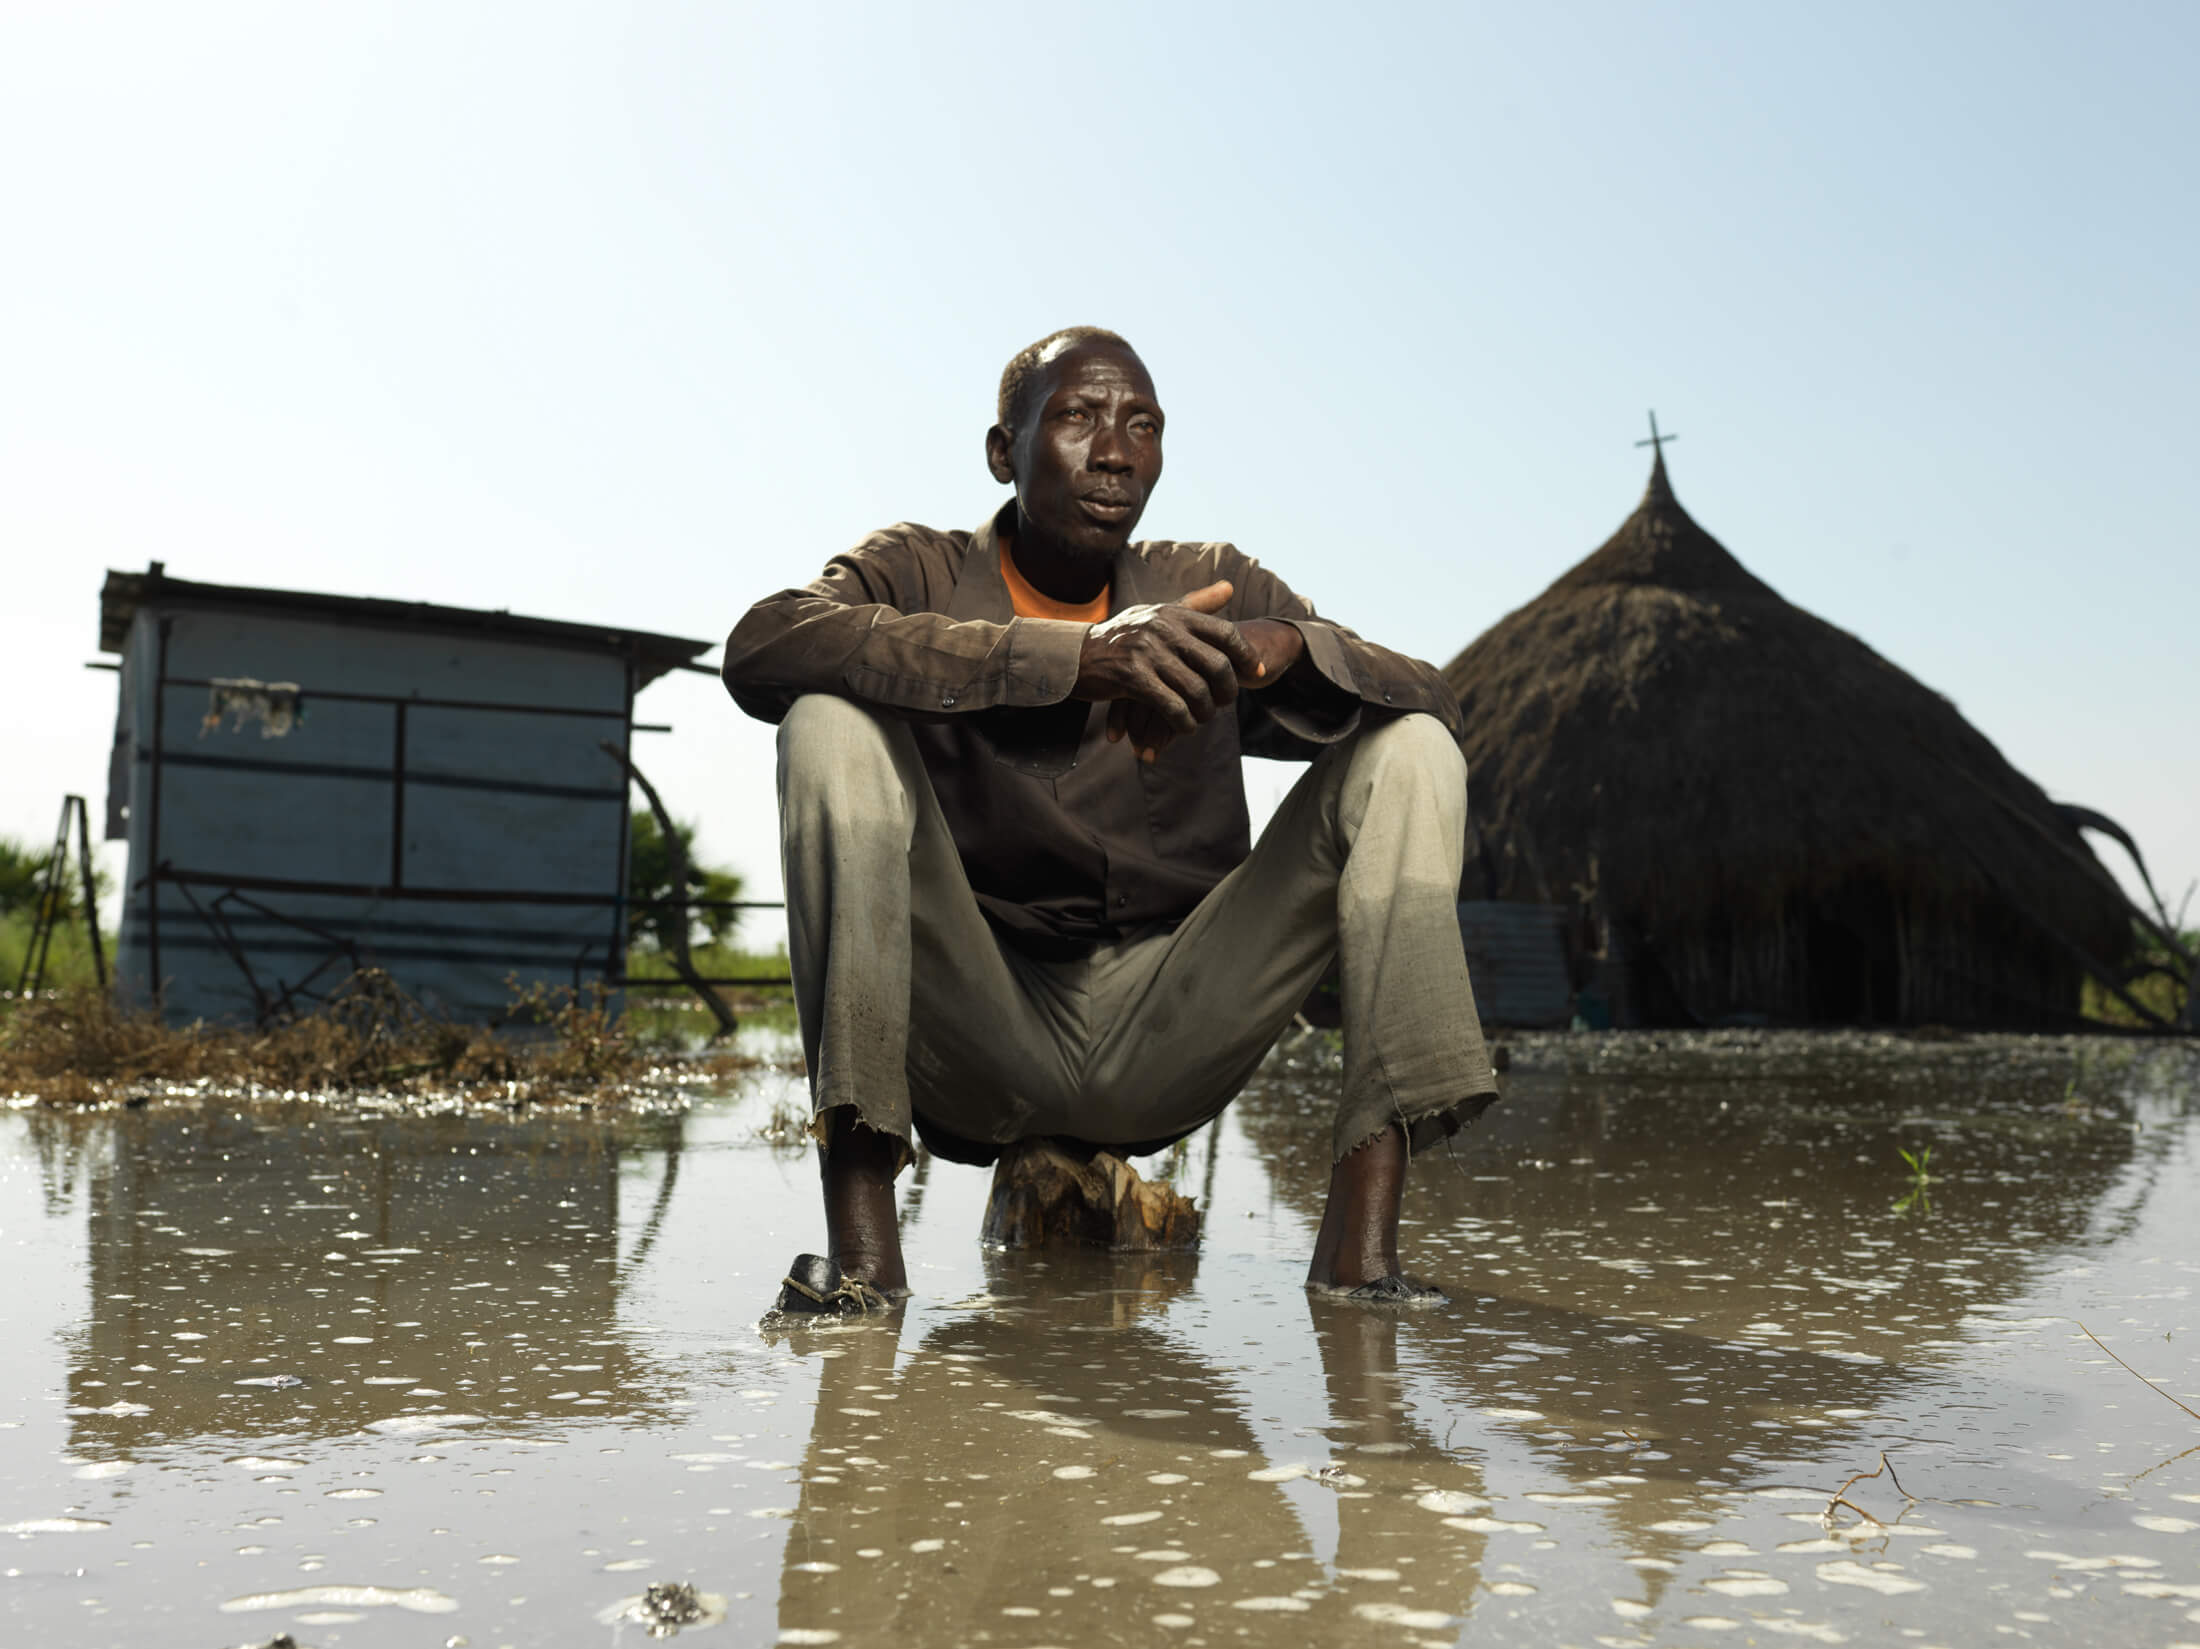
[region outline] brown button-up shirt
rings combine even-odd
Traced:
[[[1432,666],[1379,647],[1328,621],[1258,562],[1226,543],[1136,542],[1116,560],[1109,610],[1171,601],[1222,578],[1235,588],[1222,617],[1291,622],[1306,640],[1300,664],[1274,686],[1240,693],[1235,706],[1141,764],[1129,742],[1105,742],[1106,707],[1071,699],[1087,625],[1016,616],[1000,571],[997,516],[972,533],[896,524],[832,559],[816,581],[760,600],[735,627],[725,649],[723,680],[743,711],[776,724],[799,695],[822,692],[859,700],[909,720],[974,893],[994,924],[1035,955],[1063,955],[1145,925],[1180,921],[1251,850],[1241,755],[1307,760],[1354,731],[1365,716],[1424,711],[1460,734],[1459,708]]]

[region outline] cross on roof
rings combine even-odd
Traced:
[[[1679,439],[1678,434],[1661,434],[1657,425],[1654,410],[1649,413],[1651,436],[1646,440],[1637,441],[1634,445],[1638,448],[1645,445],[1651,445],[1662,457],[1662,442]]]

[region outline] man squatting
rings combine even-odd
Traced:
[[[1309,1289],[1376,1301],[1443,1303],[1442,1292],[1400,1272],[1396,1230],[1408,1156],[1464,1126],[1495,1098],[1455,913],[1467,814],[1457,707],[1433,667],[1360,640],[1230,544],[1130,540],[1163,467],[1164,416],[1146,366],[1119,335],[1080,326],[1051,334],[1007,363],[984,448],[991,475],[1016,495],[973,533],[896,524],[833,558],[816,582],[760,600],[731,632],[722,676],[743,711],[778,725],[778,786],[791,967],[815,1110],[830,1260],[803,1255],[780,1298],[781,1310],[876,1311],[908,1293],[892,1188],[916,1137],[943,1159],[982,1166],[1031,1137],[1129,1155],[1154,1152],[1208,1123],[1230,1102],[1333,959],[1341,957],[1344,1069],[1328,1198],[1307,1277]],[[1256,845],[1250,844],[1243,754],[1311,761]]]

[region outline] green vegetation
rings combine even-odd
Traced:
[[[708,978],[769,981],[788,978],[790,964],[784,945],[770,952],[746,950],[729,944],[708,943],[695,946],[691,953],[695,968]],[[628,977],[636,979],[675,980],[678,976],[668,956],[658,947],[635,944],[628,953]],[[772,987],[784,995],[784,987]]]
[[[0,838],[0,991],[12,991],[21,976],[45,886],[50,848],[33,848],[13,839]],[[53,892],[56,926],[47,954],[45,981],[48,988],[66,989],[93,983],[95,972],[83,911],[80,875],[72,856]],[[103,898],[110,889],[110,878],[95,868],[95,894]],[[111,934],[102,938],[110,962],[114,951]]]
[[[692,849],[696,825],[675,822],[674,827],[686,866],[685,889],[675,888],[672,849],[651,810],[640,810],[631,815],[629,843],[629,897],[637,902],[630,925],[631,940],[637,950],[660,953],[668,947],[680,914],[669,905],[652,906],[641,902],[685,897],[713,901],[734,901],[742,898],[743,878],[732,869],[699,864]],[[741,914],[736,910],[691,910],[687,937],[696,946],[723,946],[732,940]],[[719,971],[702,963],[698,953],[698,964],[707,975]]]
[[[1926,1215],[1930,1214],[1929,1186],[1932,1178],[1929,1168],[1933,1148],[1926,1144],[1914,1152],[1898,1147],[1898,1153],[1908,1167],[1911,1177],[1907,1192],[1894,1204],[1894,1213],[1907,1214],[1913,1210]]]
[[[673,907],[636,904],[625,971],[629,981],[667,981],[667,989],[629,985],[627,1016],[636,1033],[657,1041],[683,1045],[721,1022],[682,980],[674,959],[679,914]],[[703,978],[721,982],[710,987],[741,1022],[791,1030],[794,1024],[791,994],[786,986],[769,982],[788,977],[788,960],[783,947],[770,954],[741,949],[734,943],[740,912],[727,909],[692,910],[686,934],[692,967]],[[668,842],[653,811],[635,812],[630,827],[630,893],[637,902],[679,897],[675,882],[673,843]],[[743,878],[730,868],[699,863],[693,855],[694,825],[674,823],[679,855],[686,862],[685,895],[701,900],[734,901],[742,897]]]
[[[81,919],[65,922],[55,930],[48,949],[45,976],[45,988],[65,990],[94,985],[95,971],[87,933]],[[12,992],[21,978],[34,924],[34,911],[26,906],[0,915],[0,992]],[[114,958],[113,935],[104,934],[105,958],[111,969]]]
[[[638,1035],[677,1044],[689,1042],[708,1031],[712,1022],[706,1009],[684,985],[679,985],[670,958],[658,949],[635,946],[628,954],[629,979],[673,981],[672,988],[628,990],[627,1017]],[[730,945],[706,944],[692,950],[693,964],[706,979],[783,980],[789,976],[789,960],[783,946],[771,952],[745,950]],[[797,1027],[790,986],[761,983],[715,986],[745,1026],[793,1032]]]
[[[2181,1022],[2191,985],[2189,967],[2153,930],[2135,923],[2132,954],[2124,969],[2126,991],[2151,1012],[2172,1024]],[[2086,1017],[2119,1026],[2139,1026],[2146,1022],[2094,980],[2085,981],[2081,1009]],[[2186,957],[2200,955],[2200,930],[2183,930],[2178,937]]]
[[[12,839],[0,838],[0,912],[10,913],[33,905],[44,876],[48,854],[31,849]]]

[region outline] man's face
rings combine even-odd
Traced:
[[[1122,346],[1097,340],[1071,349],[1043,368],[1030,392],[1020,427],[1009,433],[996,426],[988,435],[989,462],[996,479],[1015,483],[1022,520],[1065,550],[1110,559],[1127,545],[1162,469],[1162,413],[1150,378],[1137,356]]]

